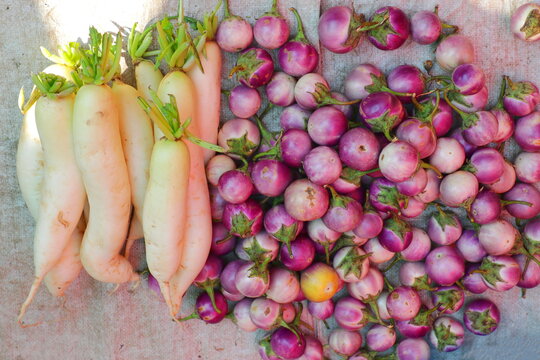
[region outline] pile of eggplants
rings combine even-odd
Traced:
[[[368,18],[343,5],[325,9],[317,26],[321,45],[329,51],[346,54],[365,40],[382,50],[397,50],[410,36],[415,43],[434,46],[434,57],[442,72],[433,75],[431,66],[398,65],[386,75],[372,63],[355,66],[343,82],[343,92],[334,91],[318,72],[319,52],[307,37],[297,10],[290,8],[296,19],[297,34],[291,37],[289,25],[274,3],[253,25],[228,11],[215,36],[222,50],[239,54],[232,72],[239,84],[226,92],[231,112],[238,117],[223,122],[217,141],[227,152],[208,160],[207,171],[214,224],[211,254],[194,284],[204,290],[196,300],[195,313],[183,319],[197,318],[212,324],[230,317],[243,331],[267,330],[258,347],[264,360],[291,359],[320,360],[333,353],[350,360],[393,359],[430,359],[430,348],[449,353],[463,345],[465,329],[476,335],[487,335],[495,331],[501,319],[498,307],[486,297],[469,301],[468,296],[521,287],[523,291],[540,285],[540,112],[534,110],[540,101],[539,89],[531,82],[503,77],[496,106],[489,108],[485,73],[475,62],[474,46],[468,37],[456,33],[457,27],[443,23],[435,11],[419,11],[410,18],[401,9],[386,5]],[[269,131],[264,122],[270,106],[280,108],[280,132]],[[337,324],[327,339],[318,339],[312,324]],[[463,318],[454,316],[463,307]],[[263,110],[264,97],[270,105]]]

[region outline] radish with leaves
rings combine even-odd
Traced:
[[[72,132],[75,85],[64,78],[56,75],[42,73],[33,76],[33,80],[41,96],[37,101],[35,107],[35,120],[43,152],[44,169],[39,212],[37,219],[34,240],[34,255],[35,277],[27,299],[22,304],[18,318],[20,325],[27,308],[31,303],[45,276],[59,263],[66,248],[71,247],[70,243],[82,214],[85,202],[85,191],[80,173],[76,162],[75,147]]]
[[[196,101],[196,113],[198,117],[199,127],[205,130],[200,135],[201,139],[212,144],[217,144],[217,132],[220,119],[221,81],[222,56],[217,40],[218,20],[216,13],[221,5],[219,1],[213,11],[205,15],[202,23],[198,21],[197,28],[202,32],[201,36],[196,39],[197,45],[197,49],[200,53],[200,66],[194,66],[187,70],[188,75],[194,84]],[[203,148],[205,164],[213,156],[214,150]],[[245,34],[233,34],[236,36],[245,36]]]
[[[88,225],[84,235],[81,247],[81,260],[88,273],[97,280],[106,282],[119,283],[130,281],[138,281],[139,277],[127,259],[120,253],[127,235],[131,205],[131,198],[128,172],[122,148],[119,125],[119,115],[113,91],[105,84],[118,73],[121,50],[121,38],[118,34],[114,45],[110,34],[100,34],[91,27],[90,53],[82,51],[83,61],[88,66],[83,66],[79,75],[83,84],[76,96],[73,111],[73,138],[76,160],[81,173],[90,206],[90,211]],[[106,68],[105,75],[96,68]]]

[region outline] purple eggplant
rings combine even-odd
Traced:
[[[450,317],[443,316],[434,321],[433,329],[429,335],[430,342],[440,351],[447,352],[455,351],[463,344],[464,338],[464,329],[462,324],[458,321]]]
[[[267,211],[264,217],[264,225],[265,229],[268,233],[279,241],[286,245],[288,249],[292,241],[296,238],[303,228],[303,222],[297,220],[288,214],[284,205],[276,205]]]
[[[400,194],[395,184],[389,180],[382,178],[378,178],[373,181],[370,186],[369,195],[369,199],[370,203],[376,210],[384,212],[398,212],[401,206],[401,202],[404,200],[403,195]]]
[[[484,280],[483,275],[476,271],[480,268],[480,263],[472,263],[467,265],[465,275],[462,280],[463,285],[466,290],[474,294],[481,294],[489,289]]]
[[[296,36],[281,47],[278,53],[278,62],[282,70],[286,73],[292,76],[302,76],[311,72],[317,67],[319,60],[319,55],[315,47],[310,43],[306,37],[301,19],[296,9],[292,8],[291,9],[296,18],[298,31]]]
[[[349,52],[358,46],[364,35],[364,32],[381,26],[386,19],[385,18],[378,22],[366,22],[364,18],[363,14],[356,14],[354,9],[344,6],[334,6],[325,10],[321,16],[318,25],[318,33],[321,44],[327,49],[335,53],[341,54]]]
[[[251,195],[253,191],[253,184],[248,174],[241,170],[233,169],[235,170],[230,170],[222,174],[218,182],[218,188],[221,195],[225,201],[234,204],[239,204],[245,202]]]
[[[540,153],[522,152],[517,157],[514,162],[517,177],[521,181],[525,183],[533,183],[540,182]]]
[[[385,286],[383,274],[375,267],[369,267],[366,275],[360,280],[355,282],[351,282],[347,284],[347,289],[350,295],[356,299],[366,303],[370,303],[376,300],[382,292]]]
[[[306,345],[305,339],[304,335],[297,331],[294,332],[288,328],[280,327],[272,334],[270,342],[272,349],[276,355],[284,359],[295,359],[303,355],[305,351]]]
[[[270,80],[274,72],[274,64],[271,56],[266,50],[258,48],[251,48],[242,52],[237,59],[235,67],[231,71],[230,76],[236,74],[238,81],[247,86],[253,88],[257,88],[267,84]]]
[[[293,129],[307,130],[307,125],[311,111],[304,109],[297,104],[294,104],[284,108],[280,116],[280,122],[281,128],[285,131]],[[294,95],[294,89],[293,92]]]
[[[398,344],[396,351],[397,356],[398,360],[427,360],[431,359],[430,354],[430,348],[427,342],[423,339],[405,339]]]
[[[296,80],[291,76],[285,73],[281,72],[275,72],[265,89],[267,97],[269,102],[278,106],[282,106],[283,107],[288,106],[294,103],[294,88],[296,84]]]
[[[518,183],[503,196],[503,200],[515,202],[506,206],[506,210],[513,216],[520,219],[530,219],[536,216],[540,213],[540,191],[530,184]]]
[[[464,291],[457,286],[444,286],[440,287],[431,293],[431,299],[433,304],[438,307],[438,310],[443,314],[452,314],[460,310],[464,303],[465,297]]]
[[[268,289],[270,284],[269,274],[266,266],[261,266],[252,262],[245,262],[237,270],[234,280],[235,286],[238,292],[247,297],[254,298],[261,297]]]
[[[300,167],[306,155],[311,151],[313,146],[312,143],[311,138],[306,131],[298,129],[289,129],[283,134],[280,147],[281,149],[281,156],[284,163],[289,166],[294,167]]]
[[[455,34],[447,37],[438,44],[436,51],[436,59],[440,66],[445,70],[452,70],[461,64],[474,63],[475,59],[475,52],[474,47],[470,39],[463,35]]]
[[[321,218],[324,215],[328,208],[329,202],[329,196],[327,191],[321,186],[313,183],[307,179],[300,179],[292,182],[287,188],[284,195],[285,207],[288,213],[294,218],[300,221],[309,221]]]
[[[275,267],[270,270],[270,282],[269,287],[266,293],[267,298],[275,301],[280,304],[287,304],[293,302],[297,296],[297,295],[300,290],[300,283],[295,273],[287,269]]]
[[[478,93],[485,86],[486,80],[485,75],[482,69],[476,65],[472,64],[463,64],[456,67],[453,71],[451,78],[453,86],[457,91],[463,95],[472,95]]]
[[[341,280],[348,283],[356,282],[361,280],[368,274],[369,264],[368,256],[360,247],[346,246],[337,251],[333,259],[333,266]]]
[[[372,44],[381,50],[394,50],[400,47],[408,39],[410,32],[410,23],[405,13],[401,9],[391,6],[387,6],[379,9],[374,13],[370,20],[373,23],[383,23],[382,25],[373,29],[368,32],[368,38]]]
[[[259,93],[257,90],[242,84],[237,86],[230,91],[229,96],[229,107],[231,111],[236,117],[245,119],[249,118],[254,115],[259,111],[261,104],[261,98]]]
[[[412,230],[412,238],[410,244],[405,249],[401,251],[401,256],[403,260],[410,261],[419,261],[424,260],[427,255],[430,251],[431,247],[431,241],[429,237],[425,231],[419,228],[413,227]]]
[[[511,115],[520,117],[528,115],[532,113],[540,102],[540,93],[538,88],[531,81],[513,82],[509,77],[505,76],[506,84],[505,90],[502,102],[505,110]]]
[[[392,70],[387,77],[388,88],[397,93],[401,93],[414,94],[416,97],[425,92],[426,80],[424,74],[416,66],[410,65],[400,65]],[[411,102],[411,96],[399,96],[400,100],[406,103]]]
[[[395,252],[400,252],[408,247],[412,239],[412,229],[410,224],[401,219],[396,216],[392,216],[384,221],[384,226],[381,232],[378,236],[380,242],[383,247],[390,251]]]
[[[440,197],[442,202],[446,205],[452,207],[457,207],[461,206],[468,207],[478,193],[478,187],[479,187],[477,178],[469,172],[460,170],[448,175],[444,177],[440,184]]]
[[[403,119],[405,115],[405,111],[402,104],[396,96],[387,92],[375,92],[364,98],[360,104],[359,109],[360,115],[370,129],[375,132],[382,133],[386,136],[388,140],[391,140],[390,131],[398,125]]]
[[[235,248],[236,242],[236,238],[232,236],[229,236],[228,231],[224,225],[220,222],[214,222],[212,225],[212,242],[210,252],[215,255],[219,256],[227,254]]]
[[[420,297],[417,291],[410,287],[401,286],[394,289],[388,296],[386,305],[389,313],[393,319],[400,321],[404,321],[412,319],[418,314],[421,306],[421,302]]]
[[[330,205],[326,213],[322,218],[323,222],[331,229],[338,232],[345,232],[350,231],[357,227],[363,215],[363,210],[361,204],[357,201],[347,196],[338,194],[330,185],[329,189],[331,193],[331,198]]]
[[[284,163],[274,159],[262,159],[253,164],[251,171],[251,178],[256,189],[260,193],[266,196],[271,196],[273,197],[282,195],[286,188],[293,179],[292,173],[291,169],[284,164]]]
[[[514,167],[509,162],[505,161],[504,166],[504,171],[502,176],[495,182],[486,186],[490,189],[490,190],[498,194],[504,193],[508,191],[515,185],[516,179],[516,175]]]
[[[377,213],[373,211],[365,211],[357,227],[353,231],[356,236],[367,239],[373,238],[377,236],[381,232],[383,225],[383,221]]]
[[[399,278],[401,285],[411,287],[417,290],[432,290],[431,279],[427,276],[426,267],[423,262],[406,262],[401,265],[399,272]]]
[[[496,330],[500,321],[500,313],[498,307],[491,301],[487,299],[476,299],[467,305],[464,314],[464,324],[467,329],[476,335],[488,335]]]
[[[538,19],[540,11],[540,5],[536,3],[530,2],[522,5],[515,10],[512,15],[510,25],[512,31],[515,37],[521,40],[528,41],[537,41],[540,37],[540,30],[538,26]]]
[[[339,142],[340,138],[347,130],[348,124],[345,115],[340,111],[330,106],[325,106],[314,111],[309,118],[307,129],[310,136],[314,142],[320,145],[324,145],[331,146],[335,145]]]
[[[271,10],[263,14],[263,16],[257,19],[253,27],[253,35],[258,44],[264,48],[269,49],[276,49],[282,46],[289,39],[290,30],[286,20],[278,11],[277,0],[273,0]]]
[[[374,83],[380,81],[379,79],[384,79],[384,75],[378,68],[371,64],[361,64],[352,70],[347,76],[344,83],[345,94],[348,99],[357,100],[365,99],[373,90]]]
[[[463,258],[455,248],[448,246],[442,246],[432,250],[426,257],[426,269],[429,277],[438,284],[445,286],[450,286],[463,277],[465,270],[465,263]]]
[[[291,270],[296,271],[301,271],[307,268],[313,262],[315,255],[315,248],[312,240],[305,236],[298,236],[295,240],[290,242],[290,251],[286,246],[282,246],[280,252],[280,260],[284,266]]]
[[[417,171],[419,164],[419,154],[415,147],[406,142],[399,140],[390,143],[383,148],[379,156],[379,168],[384,177],[391,181],[398,183],[409,179]]]
[[[233,119],[225,122],[219,131],[218,136],[218,144],[226,151],[241,156],[250,156],[256,150],[260,143],[261,138],[259,129],[255,123],[246,119]]]
[[[358,300],[349,296],[346,296],[337,301],[334,312],[334,316],[337,323],[343,329],[351,331],[356,331],[364,327],[369,322],[372,317],[369,313],[365,304]]]
[[[540,111],[537,111],[530,114],[519,119],[516,123],[514,137],[519,146],[525,151],[534,152],[540,152]]]
[[[319,146],[312,149],[304,158],[302,165],[308,179],[314,183],[320,185],[328,185],[339,179],[342,169],[342,165],[338,154],[334,149],[327,146]]]
[[[439,17],[435,12],[423,10],[416,13],[414,15],[411,19],[411,34],[413,41],[423,45],[433,44],[440,36],[443,28],[442,23]]]
[[[487,286],[496,291],[506,291],[516,286],[520,279],[521,273],[520,267],[517,261],[510,256],[503,255],[499,256],[493,256],[489,255],[483,259],[480,267],[477,271],[481,274]]]
[[[474,173],[480,183],[485,184],[491,184],[498,180],[502,175],[504,171],[504,158],[497,150],[490,148],[481,148],[474,152],[466,169]]]
[[[330,333],[328,341],[331,349],[336,353],[341,356],[348,356],[352,355],[359,350],[362,345],[363,340],[359,332],[344,330],[346,329],[338,329],[340,328],[334,330]]]
[[[479,239],[474,230],[464,230],[462,234],[458,240],[456,244],[458,250],[465,260],[469,262],[480,262],[487,254]]]
[[[390,327],[384,326],[379,324],[375,324],[367,331],[366,336],[366,344],[368,348],[374,351],[379,352],[383,352],[389,349],[395,344],[396,340],[396,332]]]
[[[354,128],[343,134],[339,140],[339,154],[344,164],[356,170],[363,171],[371,170],[376,167],[380,150],[380,146],[374,134],[369,130],[361,128]]]
[[[436,167],[441,173],[446,174],[452,173],[461,168],[465,161],[465,151],[463,147],[456,139],[449,137],[442,137],[437,140],[437,144],[435,150],[430,157],[430,164]]]
[[[228,1],[225,1],[225,17],[219,24],[216,35],[216,41],[221,49],[227,52],[238,52],[247,48],[251,43],[253,39],[253,31],[251,25],[244,19],[238,16],[232,15],[229,10]]]
[[[440,245],[448,245],[452,244],[458,240],[462,233],[462,226],[458,217],[453,213],[447,212],[438,207],[438,211],[431,216],[428,221],[428,234],[432,241]]]
[[[413,146],[418,152],[421,159],[425,158],[433,154],[436,149],[437,143],[436,135],[432,128],[426,123],[416,118],[409,118],[402,122],[396,129],[396,137],[401,140],[406,142]]]
[[[263,212],[261,207],[255,200],[248,199],[246,202],[238,204],[226,204],[223,214],[223,223],[230,233],[241,238],[246,238],[256,234],[262,229]]]

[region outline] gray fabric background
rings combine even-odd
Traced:
[[[15,174],[15,153],[21,118],[16,104],[19,87],[30,88],[29,74],[43,68],[48,62],[40,55],[39,44],[53,50],[57,44],[79,38],[86,40],[89,25],[93,23],[100,31],[116,30],[115,24],[130,27],[134,21],[144,24],[164,13],[173,13],[176,6],[175,0],[0,0],[0,55],[1,82],[3,90],[0,96],[0,210],[0,277],[3,281],[0,291],[0,359],[28,360],[33,359],[131,359],[135,360],[166,359],[248,360],[257,358],[255,341],[261,334],[245,334],[228,320],[213,326],[193,320],[180,326],[169,320],[165,307],[144,284],[131,294],[123,286],[115,294],[109,294],[111,287],[94,281],[85,273],[69,288],[65,305],[41,289],[27,315],[29,321],[45,321],[41,326],[21,330],[16,323],[16,314],[29,289],[33,273],[32,250],[33,222],[20,194]],[[441,0],[440,14],[447,22],[458,25],[475,43],[478,62],[486,71],[492,102],[495,98],[501,75],[506,74],[518,80],[527,79],[540,83],[540,43],[530,44],[514,40],[509,31],[509,18],[513,9],[525,1],[519,0]],[[488,293],[489,297],[496,300],[502,310],[502,324],[493,335],[482,338],[467,333],[465,344],[458,352],[444,355],[433,351],[432,359],[522,359],[533,360],[540,359],[539,290],[530,291],[526,299],[521,299],[519,291],[514,290],[504,294]],[[323,51],[321,58],[321,70],[334,88],[339,89],[345,76],[354,66],[363,62],[372,62],[387,72],[396,65],[408,63],[420,66],[425,60],[433,57],[432,47],[414,44],[409,40],[402,48],[392,52],[383,52],[364,42],[353,53],[338,55]],[[317,43],[316,25],[321,10],[337,4],[350,5],[351,1],[339,0],[281,0],[282,13],[290,6],[296,6],[303,17],[309,39]],[[354,1],[357,11],[369,14],[384,5],[398,5],[410,15],[421,9],[432,9],[437,2],[432,0],[420,1],[395,0],[381,1]],[[230,0],[232,11],[251,20],[269,8],[270,1]],[[185,0],[186,14],[197,16],[213,7],[214,1]],[[183,305],[185,314],[192,310],[193,297]],[[232,66],[230,58],[225,64],[225,72]],[[229,88],[231,83],[225,80],[224,87]]]

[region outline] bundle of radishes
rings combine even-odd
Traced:
[[[436,12],[421,11],[410,19],[396,7],[382,7],[368,20],[343,5],[324,11],[318,26],[320,43],[331,52],[344,53],[356,48],[366,33],[370,42],[384,51],[399,48],[410,35],[418,44],[436,44],[436,61],[445,72],[435,75],[410,65],[400,65],[386,75],[372,64],[361,64],[346,77],[342,93],[333,92],[322,75],[313,72],[318,64],[318,52],[306,36],[296,9],[290,9],[297,19],[298,33],[290,39],[289,27],[274,3],[271,9],[252,25],[228,11],[217,32],[217,43],[224,51],[239,52],[232,74],[240,84],[226,91],[229,108],[236,118],[223,122],[217,141],[229,153],[213,156],[206,166],[214,222],[211,254],[194,284],[205,291],[196,299],[195,312],[181,320],[197,318],[212,324],[229,317],[246,331],[264,330],[271,332],[259,342],[262,359],[324,359],[323,343],[327,342],[334,353],[350,359],[430,359],[429,341],[439,351],[455,351],[464,342],[464,326],[474,334],[487,335],[495,330],[501,318],[497,306],[488,299],[466,300],[466,293],[481,294],[487,290],[504,291],[517,286],[528,289],[540,284],[540,211],[540,112],[535,112],[540,96],[535,84],[504,78],[498,105],[486,110],[488,98],[484,72],[475,62],[474,47],[466,36],[455,34],[457,27],[442,23]],[[328,324],[332,316],[338,326],[326,340],[318,339],[309,318]],[[279,133],[270,132],[264,124],[270,108],[282,107]],[[515,141],[522,149],[519,155],[503,145]],[[462,320],[451,315],[465,306]],[[262,109],[264,94],[270,105]]]
[[[203,148],[222,151],[215,143],[219,121],[221,78],[221,54],[213,39],[218,23],[215,10],[195,25],[200,34],[193,38],[184,17],[180,0],[178,20],[166,17],[139,33],[134,26],[128,40],[128,50],[135,68],[137,88],[121,82],[119,61],[122,54],[122,37],[102,34],[92,27],[88,44],[69,43],[55,56],[43,50],[46,56],[57,63],[32,78],[36,86],[28,102],[24,105],[24,96],[20,98],[21,109],[25,115],[18,149],[17,168],[23,196],[37,222],[34,243],[35,280],[18,316],[20,324],[43,279],[53,295],[60,296],[83,268],[96,280],[116,284],[139,281],[139,276],[128,259],[133,240],[144,236],[148,269],[158,281],[173,318],[178,311],[184,294],[203,266],[211,245],[212,216],[205,173]],[[158,62],[166,62],[170,70],[164,77],[156,64],[142,57],[155,55]],[[149,51],[153,31],[157,32],[159,50]]]
[[[201,21],[184,17],[181,0],[177,21],[166,16],[140,33],[133,27],[127,46],[135,68],[137,89],[118,80],[121,39],[92,30],[87,48],[73,42],[51,58],[61,63],[34,77],[36,88],[26,107],[18,154],[18,173],[24,198],[37,221],[35,244],[36,280],[20,314],[20,320],[43,278],[52,294],[61,295],[83,266],[97,280],[115,283],[139,280],[128,260],[130,245],[143,227],[150,286],[163,296],[172,318],[181,322],[195,317],[212,324],[229,317],[245,331],[272,331],[259,342],[262,359],[324,359],[323,342],[336,354],[351,359],[430,359],[430,347],[424,337],[439,351],[454,351],[463,344],[464,326],[475,335],[488,335],[496,329],[501,318],[497,306],[487,298],[466,301],[466,294],[536,287],[540,281],[540,113],[535,110],[540,100],[539,90],[533,83],[503,77],[498,104],[489,110],[485,74],[475,62],[474,46],[456,27],[442,22],[436,11],[419,11],[410,20],[402,10],[387,5],[367,19],[346,6],[329,7],[321,16],[318,28],[320,43],[331,52],[346,53],[357,47],[365,36],[380,50],[395,50],[411,36],[417,44],[436,44],[435,58],[443,73],[432,74],[433,62],[426,62],[424,71],[412,65],[399,65],[386,75],[372,64],[360,64],[346,77],[342,93],[332,91],[323,76],[314,72],[319,64],[319,52],[306,36],[299,13],[291,8],[298,25],[294,38],[275,1],[252,27],[245,19],[231,14],[225,1],[225,17],[218,27],[217,8]],[[240,83],[232,89],[221,89],[221,50],[239,54],[230,75]],[[191,283],[205,290],[198,296],[194,314],[177,319],[183,296]],[[528,40],[535,38],[535,9],[518,16]],[[332,316],[338,326],[326,340],[318,339],[312,320],[328,325]],[[271,109],[281,106],[280,133],[269,131],[265,124]],[[227,94],[229,108],[236,118],[219,123],[220,91]],[[166,62],[170,71],[164,78],[156,66]],[[155,30],[160,49],[149,50]],[[451,315],[465,306],[463,321]],[[191,35],[187,22],[192,23],[200,35]],[[156,65],[145,58],[155,56]]]

